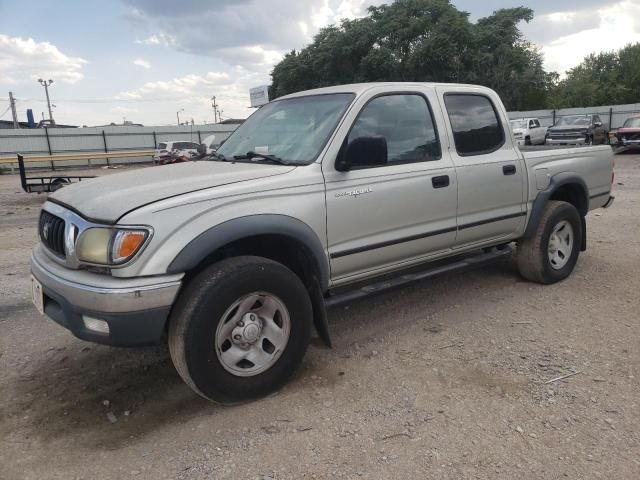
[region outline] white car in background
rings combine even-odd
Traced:
[[[541,126],[539,120],[536,118],[522,118],[520,119],[514,119],[510,120],[510,126],[517,144],[520,145],[544,145],[546,142],[546,134],[547,128]]]
[[[163,142],[159,142],[156,149],[154,153],[153,159],[155,163],[162,163],[171,152],[176,151],[187,153],[192,153],[197,154],[197,149],[199,144],[197,142],[175,141],[167,141]]]

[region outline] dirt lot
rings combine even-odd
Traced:
[[[331,478],[546,479],[573,478],[640,479],[640,155],[617,156],[616,202],[611,209],[589,214],[589,249],[582,254],[575,272],[565,283],[545,287],[522,281],[509,261],[462,275],[445,277],[330,311],[334,350],[327,350],[315,341],[297,375],[284,389],[269,398],[236,407],[221,407],[207,403],[182,383],[171,364],[166,348],[116,349],[82,342],[34,310],[28,295],[29,251],[35,240],[38,209],[45,197],[20,193],[17,176],[0,176],[0,413],[0,479],[243,478]],[[571,373],[576,375],[550,384],[546,381]]]

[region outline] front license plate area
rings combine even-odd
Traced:
[[[40,314],[44,314],[44,297],[43,292],[42,285],[32,274],[31,279],[31,287],[32,299],[33,303]]]

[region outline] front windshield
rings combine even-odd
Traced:
[[[556,125],[561,126],[589,126],[591,120],[589,116],[580,115],[582,116],[566,116],[559,119]]]
[[[526,121],[524,120],[511,120],[510,123],[512,129],[525,129],[526,127]]]
[[[640,117],[638,118],[631,118],[627,119],[624,123],[623,128],[640,128]]]
[[[262,154],[278,157],[289,163],[298,164],[309,164],[315,160],[355,95],[346,93],[291,98],[272,102],[265,105],[248,118],[227,140],[217,151],[219,158],[230,159],[245,156],[250,152],[255,152],[258,158]]]

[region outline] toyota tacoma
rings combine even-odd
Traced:
[[[330,345],[326,308],[445,272],[471,267],[509,255],[515,242],[517,265],[523,278],[546,285],[568,278],[586,244],[586,217],[589,211],[612,204],[613,155],[609,146],[520,152],[511,132],[507,113],[496,92],[473,85],[416,83],[374,83],[330,87],[287,95],[261,107],[211,156],[195,162],[135,170],[85,181],[57,191],[44,203],[39,222],[39,242],[31,253],[32,293],[36,308],[83,340],[118,346],[139,346],[168,342],[171,358],[184,381],[197,393],[216,402],[229,403],[260,397],[280,387],[301,363],[314,330]]]

